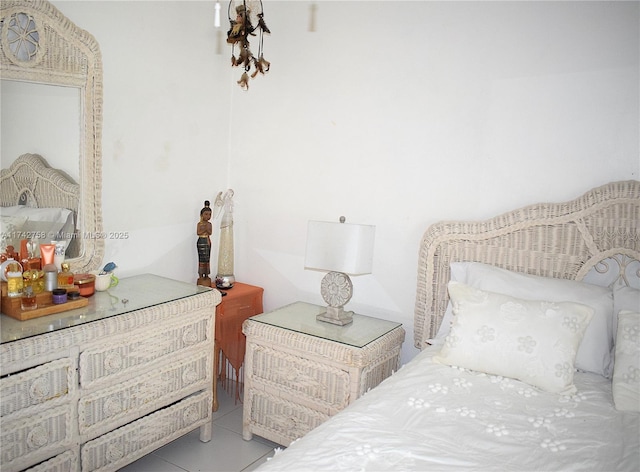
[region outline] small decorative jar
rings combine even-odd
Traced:
[[[55,304],[62,304],[67,302],[67,293],[66,289],[61,288],[57,288],[52,291],[52,303]]]
[[[74,275],[74,284],[78,289],[81,296],[86,297],[90,297],[94,295],[95,291],[95,275],[86,273],[84,274],[78,274]]]

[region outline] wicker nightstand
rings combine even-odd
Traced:
[[[399,323],[353,314],[354,322],[347,326],[338,326],[316,320],[316,315],[323,311],[324,307],[301,302],[297,302],[274,311],[249,318],[242,327],[247,339],[244,372],[245,380],[243,422],[243,438],[249,440],[255,434],[285,446],[308,432],[344,408],[368,390],[376,386],[399,367],[400,350],[406,333]]]

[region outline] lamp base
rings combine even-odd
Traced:
[[[326,312],[317,315],[316,320],[326,322],[333,324],[343,326],[350,324],[353,320],[353,312],[349,311],[345,312],[342,307],[334,307],[328,306]]]

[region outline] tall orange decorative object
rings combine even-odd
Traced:
[[[242,330],[242,325],[247,318],[263,313],[263,288],[247,284],[236,282],[233,289],[228,291],[227,294],[216,308],[215,333],[215,353],[214,357],[215,373],[214,377],[221,380],[222,386],[229,392],[234,387],[236,401],[240,399],[240,395],[242,382],[240,370],[244,362],[246,340]],[[214,411],[217,411],[217,404],[214,404]]]

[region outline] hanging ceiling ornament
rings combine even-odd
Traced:
[[[227,34],[227,42],[232,44],[232,66],[241,66],[245,69],[238,83],[245,91],[249,89],[249,78],[255,78],[258,73],[263,74],[269,71],[270,63],[263,57],[263,35],[271,33],[264,21],[264,17],[262,1],[248,0],[235,1],[230,0],[228,10],[230,29]],[[249,36],[257,36],[258,42],[257,56],[253,54],[250,48]],[[236,57],[236,44],[239,48]],[[232,13],[236,15],[232,20]]]

